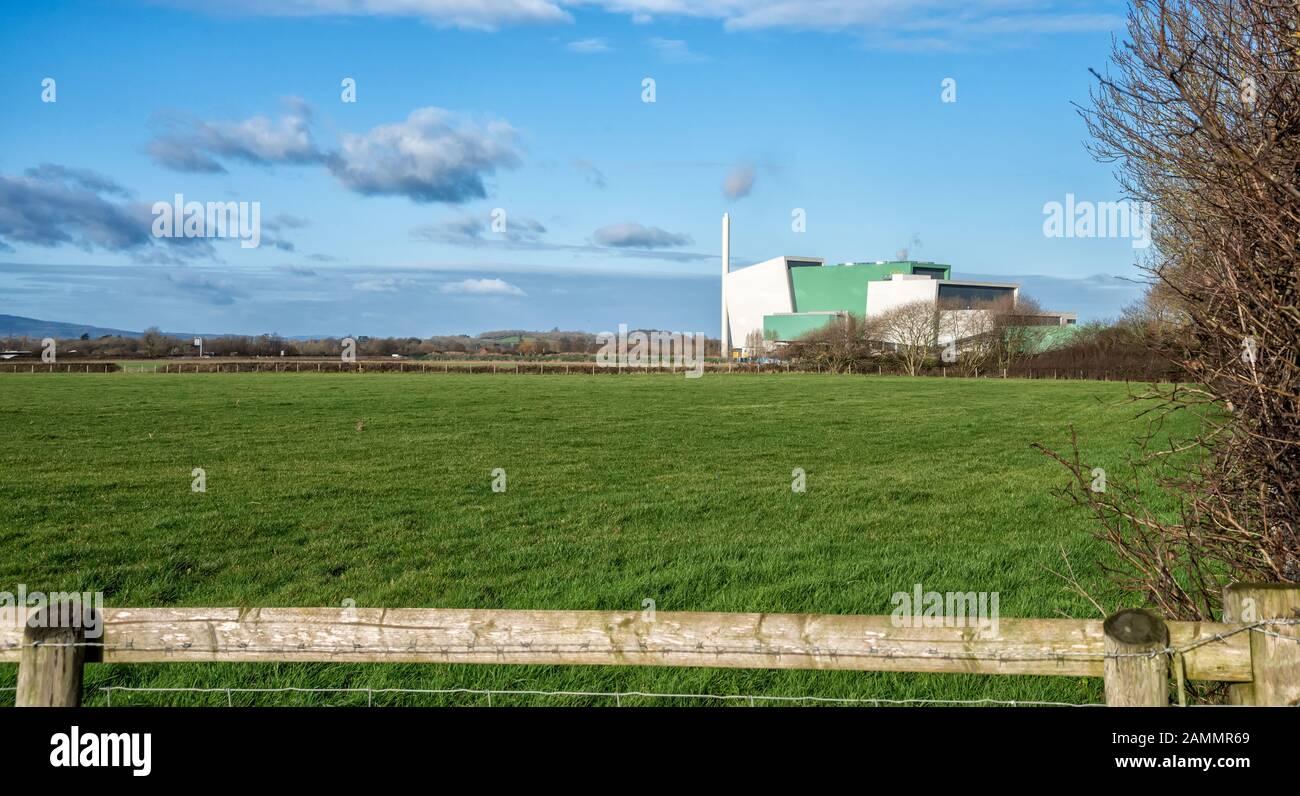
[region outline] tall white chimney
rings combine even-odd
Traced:
[[[724,212],[722,219],[722,242],[721,257],[722,279],[721,304],[721,323],[720,346],[722,357],[726,360],[730,360],[731,344],[729,326],[729,318],[727,304],[727,277],[729,270],[730,223],[729,214]]]

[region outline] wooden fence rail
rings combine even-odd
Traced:
[[[1269,672],[1261,674],[1259,656],[1252,656],[1252,624],[1164,621],[1145,612],[1122,612],[1106,621],[1002,618],[993,627],[897,627],[889,616],[790,614],[446,609],[279,608],[105,608],[100,638],[56,641],[47,630],[27,626],[36,609],[0,607],[0,662],[20,662],[18,704],[66,704],[79,698],[80,667],[84,661],[115,663],[213,662],[385,662],[624,665],[1083,676],[1105,677],[1110,704],[1166,704],[1171,660],[1183,679],[1248,684],[1266,677],[1283,700],[1300,688],[1300,644],[1269,646]],[[56,649],[80,651],[75,660],[49,654]],[[1296,627],[1279,624],[1273,632],[1290,634]]]

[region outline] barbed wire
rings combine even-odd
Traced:
[[[1254,630],[1263,635],[1277,639],[1293,641],[1294,642],[1300,642],[1300,636],[1291,636],[1282,634],[1275,631],[1271,631],[1260,628]],[[1300,624],[1300,620],[1280,620],[1271,624],[1293,625]]]
[[[98,688],[111,707],[112,693],[214,693],[227,695],[227,705],[233,707],[233,694],[303,693],[316,694],[367,694],[367,706],[373,706],[375,694],[408,694],[430,696],[466,695],[487,697],[490,707],[492,696],[522,696],[564,698],[598,698],[613,699],[619,707],[623,700],[632,698],[709,700],[729,702],[746,701],[755,706],[759,703],[791,703],[895,705],[976,705],[1082,707],[1106,707],[1098,703],[1075,703],[1033,700],[1005,700],[984,698],[964,700],[926,698],[899,699],[860,697],[830,697],[806,695],[710,694],[622,691],[611,692],[562,690],[445,688],[441,689],[389,688],[312,688],[287,686],[258,688],[224,687],[147,687],[106,686]]]
[[[921,652],[908,652],[895,649],[881,650],[872,648],[848,650],[822,647],[721,646],[697,642],[695,648],[635,646],[594,646],[589,642],[543,645],[524,642],[515,645],[471,643],[463,645],[441,644],[422,646],[414,641],[400,646],[343,645],[325,646],[301,644],[288,646],[259,646],[241,642],[225,647],[197,647],[189,642],[174,645],[140,646],[131,641],[115,644],[103,642],[23,642],[4,645],[3,649],[38,647],[90,647],[112,652],[181,652],[193,649],[206,654],[237,651],[252,654],[299,654],[323,652],[338,655],[358,654],[379,655],[435,654],[447,657],[520,655],[605,653],[621,655],[635,653],[672,656],[744,655],[842,658],[942,660],[980,662],[1044,662],[1067,659],[1100,660],[1126,658],[1152,658],[1164,655],[1180,655],[1211,643],[1220,642],[1243,632],[1259,632],[1274,638],[1300,643],[1300,636],[1291,636],[1265,630],[1267,626],[1291,626],[1300,624],[1298,619],[1269,619],[1243,625],[1225,632],[1211,634],[1180,646],[1168,645],[1151,651],[1133,652],[1077,652],[1066,650],[1038,654],[970,653],[941,652],[936,648]]]

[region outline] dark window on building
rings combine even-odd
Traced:
[[[942,279],[946,277],[946,269],[942,268],[927,267],[921,266],[913,266],[912,271],[913,275],[921,275],[930,277],[932,279]]]
[[[938,293],[939,302],[944,306],[949,308],[970,309],[986,306],[997,302],[1010,300],[1014,294],[1014,288],[1002,287],[945,284],[939,286]]]
[[[821,265],[821,263],[811,261],[793,260],[788,260],[788,267],[816,267]]]
[[[1057,326],[1061,325],[1061,320],[1060,316],[1054,315],[1028,315],[1024,316],[1019,316],[1019,321],[1022,325],[1031,326]]]

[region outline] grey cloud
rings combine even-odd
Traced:
[[[657,249],[693,244],[693,238],[687,234],[672,233],[657,227],[648,227],[636,222],[625,222],[605,226],[598,229],[593,233],[593,238],[598,244],[619,248]]]
[[[216,259],[217,252],[209,238],[160,238],[162,245],[158,247],[152,246],[130,251],[132,259],[140,263],[174,265],[179,265],[197,259]]]
[[[268,219],[263,220],[261,225],[264,230],[278,231],[284,229],[299,229],[310,225],[310,220],[298,217],[285,213],[280,213]]]
[[[415,237],[430,241],[462,246],[479,246],[492,243],[503,243],[524,245],[538,242],[547,231],[544,225],[532,218],[507,215],[504,231],[498,233],[491,230],[491,224],[489,218],[471,215],[465,215],[435,224],[415,228],[412,233]]]
[[[118,193],[121,189],[105,177],[100,183],[87,172],[46,164],[20,176],[0,175],[0,238],[8,245],[18,242],[47,247],[69,244],[85,249],[101,248],[116,251],[146,246],[151,242],[148,220],[140,218],[138,208],[105,199],[100,193]]]
[[[260,245],[268,245],[281,251],[290,252],[296,252],[296,245],[291,241],[280,237],[267,235],[264,232],[260,239]]]
[[[286,229],[300,229],[310,225],[310,220],[285,213],[279,213],[261,222],[262,235],[260,240],[261,244],[271,246],[282,251],[291,252],[297,251],[294,243],[278,234],[266,234],[269,233],[278,233]]]
[[[606,183],[605,176],[599,168],[589,161],[583,159],[573,160],[574,167],[584,174],[584,178],[592,185],[598,188],[602,189],[606,188]]]
[[[472,216],[463,216],[432,225],[425,225],[411,229],[412,237],[433,242],[472,247],[495,247],[514,250],[566,252],[578,255],[591,255],[606,259],[611,257],[685,262],[715,259],[718,255],[694,252],[664,250],[655,247],[685,245],[692,242],[690,235],[678,235],[656,228],[647,228],[635,223],[612,225],[603,228],[595,233],[596,243],[570,244],[548,242],[540,238],[548,230],[534,219],[510,217],[506,233],[491,233],[485,220]]]
[[[147,145],[146,150],[156,164],[175,171],[202,174],[225,173],[226,169],[217,161],[202,151],[192,143],[188,143],[181,137],[170,133],[154,139]]]
[[[126,197],[131,193],[111,178],[93,170],[66,166],[50,163],[42,163],[35,167],[29,168],[24,171],[25,176],[41,182],[61,182],[74,184],[92,192],[111,194]]]
[[[0,245],[11,251],[14,242],[44,247],[70,245],[87,251],[97,249],[128,254],[136,261],[154,263],[177,263],[200,258],[214,258],[217,252],[210,238],[156,237],[152,234],[153,213],[150,204],[121,201],[113,198],[130,195],[129,191],[107,176],[88,170],[47,163],[27,170],[20,176],[0,175]]]
[[[751,164],[738,164],[731,171],[724,180],[723,191],[728,198],[735,200],[748,196],[753,189],[756,177],[756,170]]]
[[[167,273],[165,279],[177,291],[199,299],[205,303],[217,305],[229,305],[234,303],[237,298],[244,298],[248,294],[226,281],[203,274]]]

